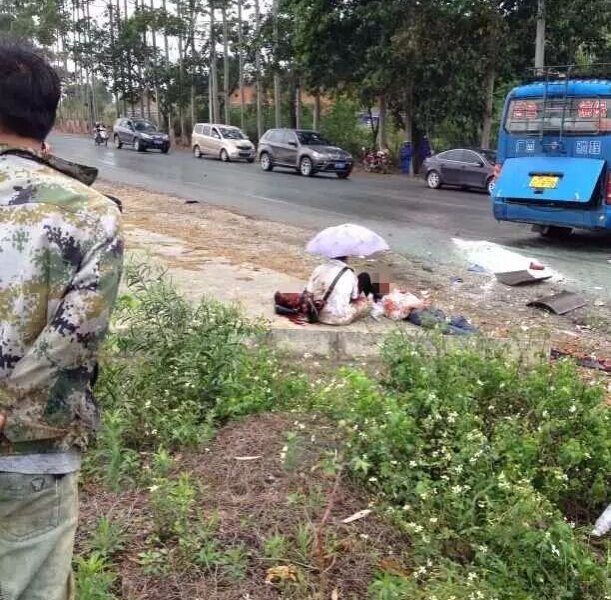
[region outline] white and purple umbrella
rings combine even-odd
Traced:
[[[383,238],[369,229],[355,224],[344,224],[338,226],[327,228],[316,235],[308,244],[306,249],[308,253],[319,255],[329,258],[334,258],[352,256],[369,256],[378,252],[389,250],[389,246]]]

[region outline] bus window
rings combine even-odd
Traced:
[[[609,124],[611,117],[611,99],[570,97],[566,98],[550,97],[545,101],[541,98],[514,99],[510,101],[505,120],[505,130],[511,134],[529,135],[550,134],[558,134],[562,131],[565,135],[596,135],[611,131]]]

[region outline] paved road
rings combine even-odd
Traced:
[[[497,223],[491,216],[489,198],[486,194],[451,190],[429,190],[422,181],[393,176],[357,174],[345,181],[325,175],[307,179],[288,171],[263,172],[257,164],[234,163],[226,164],[210,159],[197,160],[187,152],[177,151],[164,155],[156,152],[138,153],[132,150],[95,147],[87,138],[54,134],[50,141],[59,156],[98,167],[101,177],[111,181],[143,187],[238,210],[245,214],[302,226],[317,228],[352,221],[371,227],[387,238],[395,251],[436,262],[455,263],[463,269],[468,259],[452,239],[490,241],[539,259],[567,277],[579,289],[604,288],[595,294],[611,296],[611,237],[583,232],[562,243],[541,240],[525,226]]]

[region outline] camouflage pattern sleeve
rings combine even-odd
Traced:
[[[5,416],[5,425],[0,434],[0,455],[63,450],[74,446],[85,447],[91,432],[97,428],[99,416],[91,387],[99,346],[106,333],[121,274],[123,251],[120,211],[114,203],[76,178],[64,175],[55,168],[20,155],[4,154],[0,145],[0,415]]]
[[[90,431],[96,429],[99,417],[98,410],[91,393],[90,383],[96,362],[98,348],[107,331],[112,307],[117,293],[121,272],[123,245],[118,217],[112,235],[97,243],[85,257],[54,313],[31,347],[15,366],[5,389],[13,394],[11,408],[5,412],[7,419],[4,434],[13,442],[31,442],[62,437],[64,446],[84,445]],[[29,397],[30,402],[19,402],[19,397]],[[73,430],[66,438],[66,426]],[[41,395],[39,403],[31,401]]]

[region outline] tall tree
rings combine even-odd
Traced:
[[[238,4],[238,50],[239,54],[238,58],[239,62],[239,85],[240,107],[240,126],[243,131],[245,128],[245,105],[244,72],[243,23],[243,0],[237,0]]]

